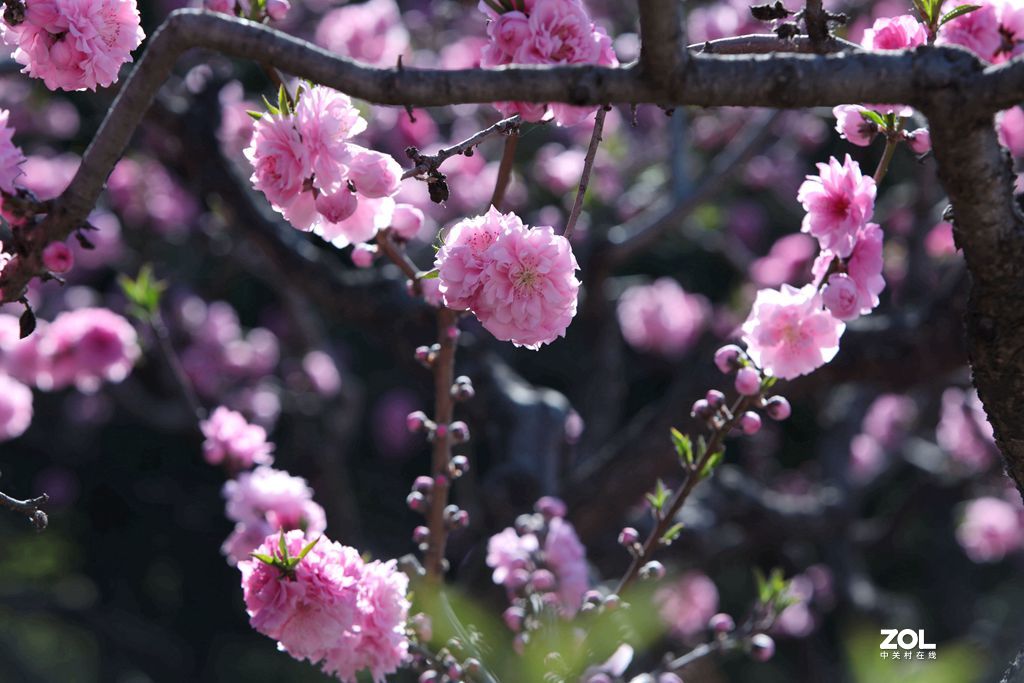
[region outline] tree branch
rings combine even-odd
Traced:
[[[599,145],[602,140],[602,132],[608,109],[602,106],[596,113],[593,130],[586,155],[585,160],[573,205],[570,212],[563,235],[566,239],[570,239],[580,216],[594,163]]]
[[[640,65],[642,76],[651,82],[660,85],[671,83],[685,64],[689,56],[683,48],[683,21],[681,0],[639,0],[639,17],[641,44]]]
[[[409,155],[417,165],[403,173],[402,179],[420,176],[438,170],[442,163],[453,156],[472,153],[472,149],[494,135],[508,135],[518,127],[521,121],[520,116],[517,114],[500,121],[478,132],[466,139],[452,146],[443,149],[433,155],[426,156],[422,155],[414,148],[409,148]]]
[[[0,506],[4,507],[15,512],[24,514],[33,525],[37,531],[41,531],[45,529],[48,523],[48,517],[46,513],[42,508],[48,501],[49,497],[45,493],[38,497],[22,500],[16,499],[0,491]]]

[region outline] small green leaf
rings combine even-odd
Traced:
[[[671,493],[670,489],[666,488],[662,480],[658,479],[655,492],[646,494],[647,501],[649,501],[656,516],[660,517],[664,507]]]
[[[269,555],[261,553],[251,552],[250,556],[264,563],[272,566],[276,564],[275,558]]]
[[[130,309],[131,313],[141,320],[147,320],[158,312],[161,297],[167,286],[165,282],[154,279],[152,267],[148,264],[144,264],[140,269],[134,280],[123,275],[118,278],[119,285],[131,305]]]
[[[247,114],[253,119],[259,121],[263,116],[264,113],[250,110],[247,110]]]
[[[267,99],[265,95],[261,95],[264,103],[269,113],[273,115],[278,115],[282,112],[275,106]]]
[[[672,544],[679,536],[684,527],[684,523],[676,523],[664,533],[660,540],[660,544],[667,546]]]
[[[961,16],[977,10],[982,7],[978,5],[966,5],[959,5],[941,17],[939,21],[938,25],[941,26]]]
[[[435,279],[439,278],[439,270],[436,268],[429,271],[424,272],[419,274],[418,278],[422,280],[429,279]]]
[[[283,83],[279,85],[278,100],[278,107],[280,111],[288,113],[290,112],[289,97],[286,89]]]
[[[694,461],[693,456],[693,448],[691,439],[682,433],[677,428],[671,427],[670,433],[674,448],[682,463],[692,466]]]
[[[701,479],[709,477],[720,463],[724,457],[724,450],[719,450],[710,455],[701,470],[700,475]]]
[[[305,558],[308,553],[313,549],[322,537],[323,536],[319,536],[303,547],[296,559],[296,565],[300,561]]]
[[[864,109],[859,112],[862,117],[866,120],[874,123],[883,129],[887,126],[884,119],[881,115],[874,111],[869,109]]]
[[[282,530],[279,536],[279,544],[280,558],[286,562],[289,558],[288,549],[285,538],[285,532]]]

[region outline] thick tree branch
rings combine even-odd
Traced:
[[[673,81],[688,58],[688,54],[683,48],[683,21],[681,0],[640,0],[639,4],[641,45],[640,64],[642,76],[651,82],[660,85],[666,85]]]

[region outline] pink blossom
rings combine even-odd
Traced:
[[[993,61],[1001,48],[1003,40],[1000,31],[1000,26],[995,3],[981,4],[980,8],[962,15],[940,27],[936,43],[959,45],[972,51],[983,60]],[[947,12],[962,4],[970,3],[958,2],[947,3],[942,11]]]
[[[928,233],[925,238],[925,248],[928,254],[933,257],[940,257],[950,255],[956,253],[956,245],[953,236],[952,226],[949,222],[943,221],[939,221]]]
[[[347,683],[354,683],[358,672],[368,670],[374,681],[382,682],[387,674],[394,673],[408,655],[408,644],[405,634],[409,605],[406,595],[408,578],[396,571],[394,561],[365,563],[355,549],[322,537],[293,568],[287,571],[256,558],[239,561],[244,599],[252,628],[278,641],[279,647],[296,658],[322,664],[324,670]],[[289,557],[297,558],[310,541],[301,531],[291,531],[284,536]],[[265,556],[280,557],[278,534],[266,536],[257,552]]]
[[[32,420],[33,414],[33,397],[30,389],[9,376],[0,374],[0,442],[16,438],[25,432]]]
[[[876,189],[874,181],[870,176],[863,176],[858,164],[847,155],[842,165],[833,157],[828,164],[817,163],[820,175],[808,177],[799,189],[798,198],[807,212],[802,229],[818,239],[823,249],[829,249],[844,258],[850,255],[856,240],[857,231],[865,224],[873,212]]]
[[[485,328],[500,340],[511,341],[515,345],[535,349],[562,336],[575,314],[580,283],[574,276],[578,266],[568,241],[549,226],[539,226],[532,229],[516,226],[514,221],[509,221],[513,227],[503,232],[485,254],[486,265],[482,274],[480,291],[472,309]]]
[[[127,376],[141,353],[135,329],[126,319],[106,309],[98,308],[83,308],[59,314],[47,327],[37,347],[41,360],[36,380],[39,387],[45,390],[57,390],[73,384],[81,391],[95,391],[102,381],[120,382]]]
[[[483,272],[490,259],[490,248],[505,231],[523,229],[522,221],[514,213],[502,214],[493,205],[486,214],[462,220],[452,226],[444,237],[443,244],[437,255],[436,266],[439,271],[439,288],[447,307],[458,310],[468,309],[474,306],[481,287]]]
[[[336,191],[329,193],[322,193],[317,195],[314,201],[314,205],[322,220],[328,223],[339,223],[351,217],[356,211],[359,205],[359,201],[357,195],[346,187],[339,187]]]
[[[589,587],[585,551],[571,523],[560,517],[550,519],[544,546],[546,564],[557,578],[557,594],[562,613],[568,616],[574,615],[581,607],[584,595]]]
[[[767,255],[754,261],[749,268],[750,277],[753,283],[760,287],[776,287],[783,283],[800,279],[805,273],[816,251],[817,247],[814,239],[802,233],[784,235],[774,243]]]
[[[255,123],[252,139],[245,151],[246,158],[252,163],[254,171],[251,180],[254,187],[264,193],[274,209],[283,214],[295,201],[304,190],[304,182],[312,173],[309,148],[304,143],[290,116],[266,113]],[[314,217],[310,214],[308,221],[292,222],[298,229],[309,230]]]
[[[331,214],[325,215],[313,231],[340,249],[352,244],[372,240],[378,231],[386,228],[391,224],[396,203],[390,196],[381,198],[360,198],[354,212],[342,220],[333,221]]]
[[[915,47],[927,43],[927,29],[916,18],[910,15],[901,15],[896,17],[876,19],[873,26],[864,32],[862,43],[868,50],[900,50]]]
[[[74,262],[74,257],[69,247],[62,242],[52,242],[43,250],[43,263],[47,270],[57,274],[62,274],[71,270]]]
[[[282,21],[286,16],[291,7],[289,0],[266,0],[266,11],[269,18],[275,21]]]
[[[679,357],[689,350],[698,339],[706,324],[710,311],[710,304],[703,296],[686,293],[677,282],[670,278],[660,278],[650,285],[629,287],[621,296],[617,308],[617,315],[620,327],[627,342],[637,350],[653,352],[671,358]]]
[[[939,446],[951,455],[954,461],[971,471],[982,471],[992,465],[996,459],[995,445],[992,427],[988,421],[976,392],[972,390],[967,392],[951,386],[943,392],[940,419],[936,429],[936,439]]]
[[[1015,505],[1002,499],[991,497],[982,497],[968,502],[964,507],[962,520],[956,530],[956,538],[970,559],[977,563],[995,562],[1003,559],[1006,555],[1019,550],[1024,543],[1024,527],[1022,527],[1021,510],[1019,503]]]
[[[537,537],[533,534],[519,535],[514,528],[509,527],[489,539],[487,547],[486,564],[493,569],[492,578],[493,582],[498,585],[506,585],[513,571],[519,569],[525,569],[530,565],[532,554],[539,550],[539,543]]]
[[[833,110],[833,114],[836,118],[836,130],[841,136],[852,144],[859,146],[869,146],[878,131],[878,125],[866,119],[861,113],[866,109],[858,105],[838,105]]]
[[[25,20],[16,26],[3,22],[1,30],[6,43],[15,48],[12,57],[25,67],[22,72],[43,80],[49,89],[79,90],[106,87],[116,82],[119,69],[124,63],[132,61],[131,52],[140,45],[144,37],[135,0],[37,0],[27,4]]]
[[[316,30],[316,42],[331,51],[376,66],[391,68],[395,66],[398,56],[408,51],[409,35],[402,23],[399,9],[393,0],[370,0],[364,3],[352,4],[332,10],[323,16]]]
[[[786,380],[811,372],[831,360],[838,351],[839,339],[846,326],[821,307],[821,298],[813,284],[798,289],[784,283],[781,290],[763,289],[758,292],[749,317],[742,327],[743,337],[749,357],[767,373]]]
[[[257,524],[269,522],[274,530],[286,530],[301,529],[312,535],[322,532],[327,525],[323,509],[312,501],[313,492],[304,479],[267,466],[259,466],[252,470],[240,473],[236,479],[225,482],[223,494],[226,499],[225,515],[233,521],[248,524]]]
[[[348,164],[349,176],[359,194],[371,198],[380,198],[392,195],[398,190],[402,174],[402,168],[392,156],[349,144],[348,149],[350,157]]]
[[[510,57],[515,54],[522,44],[531,34],[529,18],[523,12],[511,11],[498,16],[495,20],[488,23],[487,30],[488,35],[497,47]]]
[[[9,194],[14,194],[18,190],[14,182],[22,173],[21,165],[26,161],[25,157],[20,148],[13,143],[14,128],[8,124],[10,113],[7,109],[0,109],[0,190]]]
[[[920,155],[925,154],[931,150],[931,140],[929,130],[925,128],[920,128],[908,133],[907,138],[908,145],[915,154]]]
[[[1013,157],[1024,157],[1024,110],[1020,107],[1013,107],[997,114],[997,129],[1000,143],[1008,149]]]
[[[600,43],[595,38],[590,19],[582,5],[572,0],[537,0],[529,16],[529,34],[519,47],[514,57],[516,63],[531,64],[571,64],[596,62],[600,56]]]
[[[367,124],[348,96],[332,89],[317,85],[302,93],[295,108],[294,125],[308,155],[313,186],[324,192],[333,192],[344,182],[347,168],[353,155],[364,149],[360,147],[350,150],[346,144],[346,140],[366,130]]]
[[[910,397],[897,394],[881,394],[870,405],[862,422],[862,431],[877,440],[886,449],[894,449],[904,440],[917,414],[915,403]]]
[[[678,637],[689,638],[699,633],[704,629],[710,618],[718,609],[719,594],[713,581],[700,572],[693,571],[685,574],[672,584],[656,591],[654,599],[663,620]]]
[[[880,226],[874,223],[869,223],[858,231],[854,248],[847,261],[847,272],[857,287],[861,315],[869,313],[879,304],[879,295],[885,286],[883,272],[883,234]]]
[[[846,273],[833,273],[829,278],[822,291],[822,303],[838,320],[848,321],[860,316],[860,308],[858,304],[858,292],[856,283]]]
[[[425,221],[425,217],[422,210],[410,204],[404,203],[396,203],[392,219],[391,228],[393,232],[398,238],[408,241],[417,237],[422,229]]]
[[[199,423],[205,438],[203,445],[204,457],[209,464],[214,465],[226,464],[232,469],[246,469],[256,465],[270,465],[273,461],[272,453],[273,445],[266,440],[267,435],[263,427],[249,424],[241,414],[222,406],[214,410],[210,418]]]

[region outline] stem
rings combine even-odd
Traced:
[[[150,319],[150,325],[157,339],[160,350],[172,372],[173,377],[178,385],[182,395],[198,422],[205,419],[206,413],[178,356],[172,345],[169,332],[158,310]]]
[[[478,132],[453,146],[443,149],[431,156],[420,155],[414,148],[410,148],[409,156],[417,163],[414,167],[405,171],[402,176],[402,180],[436,171],[444,161],[454,156],[465,154],[492,136],[500,134],[509,135],[518,128],[521,117],[517,114],[501,120],[489,127]]]
[[[404,250],[397,245],[391,237],[391,228],[379,231],[376,236],[376,242],[380,251],[392,261],[412,282],[415,289],[419,290],[419,279],[421,275],[416,266],[407,255]]]
[[[574,201],[563,235],[567,240],[571,237],[582,210],[584,199],[589,182],[598,147],[602,139],[602,131],[608,108],[601,106],[596,114],[593,131],[586,156],[582,174]]]
[[[499,210],[504,198],[510,180],[513,163],[518,140],[518,134],[512,134],[507,137],[499,168],[494,191],[491,198],[490,204]]]
[[[443,511],[447,505],[450,486],[448,468],[451,456],[451,438],[448,428],[453,418],[454,402],[451,391],[454,380],[454,361],[457,339],[451,332],[457,320],[457,313],[447,308],[440,308],[437,313],[437,332],[440,348],[433,364],[435,396],[435,410],[434,421],[436,425],[445,427],[442,434],[435,433],[432,456],[432,473],[434,481],[428,515],[429,534],[424,562],[428,579],[434,582],[441,582],[444,571],[443,565],[447,532]]]
[[[878,166],[873,176],[876,186],[880,186],[882,180],[886,174],[898,144],[898,140],[893,136],[887,136],[886,141],[886,146]]]
[[[670,501],[667,511],[663,511],[658,515],[656,525],[644,543],[640,552],[634,555],[632,562],[615,589],[615,593],[621,595],[637,576],[641,567],[649,561],[660,545],[660,540],[671,525],[676,515],[686,501],[691,492],[702,479],[700,474],[709,460],[719,449],[732,428],[738,424],[740,418],[753,401],[753,397],[740,396],[730,410],[726,419],[714,429],[704,451],[697,463],[688,469],[685,481]]]
[[[48,521],[46,513],[42,510],[42,506],[48,502],[49,498],[45,493],[38,497],[22,500],[16,499],[0,491],[0,506],[4,507],[15,512],[19,512],[25,514],[29,520],[35,527],[37,531],[41,531],[46,528]]]

